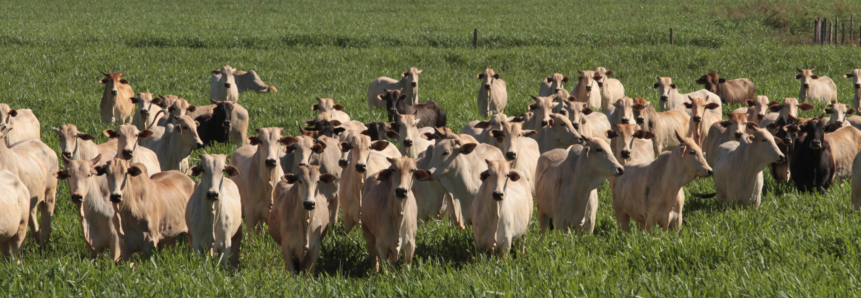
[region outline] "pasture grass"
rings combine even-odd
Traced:
[[[524,113],[542,78],[557,71],[574,78],[577,70],[603,66],[615,71],[630,97],[642,96],[656,103],[658,95],[651,87],[657,76],[672,76],[682,92],[699,90],[694,80],[707,71],[718,71],[724,78],[747,77],[757,83],[757,93],[777,100],[798,95],[795,67],[817,67],[816,73],[834,78],[841,103],[851,103],[852,85],[840,75],[858,67],[859,47],[805,46],[812,37],[805,29],[815,16],[848,16],[861,11],[860,3],[841,1],[674,1],[373,1],[319,1],[101,2],[87,1],[9,1],[0,7],[0,95],[13,108],[32,108],[41,121],[43,142],[56,149],[60,146],[51,128],[69,122],[105,141],[99,131],[116,127],[99,122],[98,105],[102,91],[100,71],[125,73],[135,91],[180,95],[194,104],[207,104],[209,72],[227,63],[240,70],[254,69],[281,92],[273,94],[241,93],[240,102],[251,114],[251,128],[278,126],[295,135],[298,124],[314,116],[310,108],[316,97],[336,97],[356,121],[385,121],[385,113],[366,108],[367,83],[379,76],[395,77],[413,65],[424,71],[420,78],[419,99],[438,101],[449,113],[449,126],[457,130],[478,117],[475,101],[478,84],[475,75],[490,66],[508,83],[508,115]],[[471,231],[454,230],[446,220],[419,226],[415,264],[383,274],[373,273],[359,229],[347,234],[339,223],[324,241],[324,251],[312,274],[296,277],[286,276],[278,247],[269,237],[243,243],[241,271],[223,270],[212,260],[189,252],[184,238],[178,247],[147,256],[135,256],[135,267],[88,257],[66,183],[61,181],[51,245],[42,251],[28,238],[21,266],[0,261],[0,296],[441,296],[850,296],[858,292],[861,269],[861,219],[850,209],[850,182],[821,194],[799,194],[793,187],[779,184],[767,172],[762,207],[748,211],[688,196],[681,232],[621,232],[615,220],[606,183],[599,190],[598,222],[594,235],[541,234],[533,221],[525,255],[500,261],[475,253]],[[698,179],[685,188],[687,193],[711,193],[714,188],[711,179]],[[200,153],[231,153],[234,145],[217,145],[194,153],[191,162],[196,165]],[[479,28],[479,49],[471,49],[472,28]],[[668,46],[668,28],[675,27],[676,47]],[[821,114],[823,103],[814,111],[802,113],[803,118]],[[725,106],[726,113],[738,106]]]

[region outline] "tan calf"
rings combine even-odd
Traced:
[[[625,174],[615,179],[612,195],[612,204],[620,227],[625,231],[629,231],[631,218],[635,221],[640,229],[649,231],[656,225],[665,230],[669,229],[676,230],[680,229],[683,219],[683,209],[685,198],[682,187],[686,185],[697,177],[709,177],[712,173],[712,169],[707,164],[699,147],[689,138],[683,138],[676,132],[679,143],[671,152],[662,153],[655,161],[648,163],[639,163],[625,166]]]
[[[692,138],[698,146],[702,147],[705,140],[712,125],[717,122],[721,121],[721,116],[718,114],[708,113],[705,111],[719,108],[720,104],[711,103],[707,103],[707,99],[689,97],[689,102],[685,102],[684,105],[690,112],[689,132],[687,136]]]
[[[501,150],[505,159],[513,170],[519,170],[522,174],[527,183],[529,194],[534,194],[532,187],[535,181],[535,170],[538,158],[540,157],[540,152],[538,144],[534,139],[528,137],[537,134],[537,130],[522,130],[522,122],[507,122],[503,124],[502,130],[494,130],[490,133],[499,140],[497,148]]]
[[[831,128],[829,129],[835,130],[840,127],[850,126],[860,122],[861,116],[852,116],[857,111],[853,108],[848,108],[847,110],[847,105],[835,102],[831,102],[830,108],[825,108],[824,111],[825,114],[830,114],[830,118],[826,123],[826,128]]]
[[[601,108],[602,102],[601,92],[596,79],[601,79],[604,77],[596,76],[595,71],[589,70],[578,70],[579,76],[571,95],[575,97],[578,101],[586,103],[591,107],[597,108]]]
[[[614,72],[603,67],[596,68],[594,77],[600,89],[601,99],[601,110],[609,114],[613,113],[615,109],[615,102],[625,97],[625,89],[621,82],[617,79],[609,78],[608,76],[614,75]]]
[[[758,122],[760,127],[766,127],[771,124],[776,122],[781,119],[783,119],[784,123],[790,123],[789,115],[796,118],[798,117],[798,108],[805,112],[814,108],[814,106],[808,103],[799,104],[797,99],[793,98],[785,98],[783,104],[778,104],[775,102],[769,102],[769,111],[774,113],[769,113],[762,119]]]
[[[670,110],[663,112],[657,112],[652,104],[638,97],[633,108],[636,121],[645,131],[652,132],[655,136],[653,140],[653,148],[656,153],[661,153],[665,149],[670,150],[678,144],[678,139],[674,137],[675,132],[681,135],[688,135],[690,124],[690,116],[682,110]]]
[[[394,90],[395,89],[403,89],[403,94],[407,94],[407,105],[414,105],[419,103],[418,94],[418,78],[422,71],[412,66],[408,71],[402,73],[402,79],[398,81],[387,77],[380,77],[371,82],[368,92],[368,103],[370,108],[386,108],[386,102],[378,97],[379,95],[384,94],[386,89]]]
[[[829,144],[835,167],[834,172],[834,182],[842,179],[852,177],[852,167],[854,159],[858,152],[861,151],[861,130],[851,126],[847,126],[830,133],[825,134],[825,141]]]
[[[175,118],[174,120],[175,124],[169,124],[165,127],[165,131],[161,138],[149,143],[147,147],[154,151],[158,158],[161,171],[176,170],[187,174],[189,169],[188,158],[193,150],[203,148],[205,144],[201,140],[197,132],[198,122],[188,116],[170,116]]]
[[[683,104],[689,97],[702,98],[709,98],[709,103],[714,103],[721,104],[721,97],[714,93],[705,89],[685,94],[681,94],[678,90],[676,84],[673,82],[671,77],[657,77],[658,81],[652,85],[659,92],[660,100],[660,107],[662,111],[677,110],[682,110],[687,112]],[[714,109],[708,111],[712,113],[722,114],[722,109]]]
[[[500,130],[503,122],[511,121],[516,118],[523,118],[519,117],[508,117],[504,114],[494,114],[490,119],[485,121],[477,120],[470,122],[460,131],[460,134],[466,134],[471,136],[481,143],[495,145],[496,139],[489,134],[492,129]]]
[[[121,77],[126,73],[101,73],[106,77],[100,80],[100,84],[105,84],[105,88],[103,94],[100,105],[100,112],[102,123],[112,123],[119,122],[122,124],[130,123],[132,121],[135,108],[134,104],[130,99],[135,96],[133,91],[127,80]]]
[[[554,149],[563,149],[574,144],[579,144],[583,142],[583,138],[568,118],[567,116],[559,114],[551,114],[551,116],[547,127],[541,129],[537,135],[536,140],[538,143],[541,154]]]
[[[411,189],[414,179],[427,179],[429,174],[423,170],[417,168],[415,160],[407,157],[388,158],[390,166],[372,176],[368,177],[362,190],[362,195],[365,199],[361,207],[362,230],[370,258],[379,272],[381,268],[380,260],[388,260],[393,266],[398,260],[399,256],[403,254],[403,264],[410,264],[416,247],[415,236],[417,228],[416,209],[416,201]]]
[[[388,137],[395,140],[400,144],[399,151],[402,156],[406,156],[415,159],[423,152],[427,150],[428,146],[432,146],[434,142],[423,137],[423,135],[429,133],[433,134],[436,131],[431,127],[416,128],[420,120],[413,114],[403,115],[405,114],[397,114],[394,124],[390,125],[393,130],[387,132]]]
[[[16,175],[11,172],[3,169],[0,173],[0,189],[4,189],[4,194],[0,199],[0,210],[4,210],[0,218],[0,254],[8,258],[9,256],[19,257],[27,232],[27,224],[29,217],[30,194],[27,188],[21,180]]]
[[[638,124],[619,124],[614,126],[614,129],[607,131],[607,136],[613,140],[613,147],[614,156],[619,163],[623,165],[630,163],[643,162],[649,162],[655,160],[655,152],[652,143],[654,136],[651,132],[641,130]]]
[[[734,113],[743,113],[748,115],[748,122],[758,123],[764,119],[767,114],[769,110],[771,105],[777,104],[777,102],[770,102],[767,96],[760,95],[755,97],[754,99],[749,99],[745,101],[747,107],[740,107],[732,111]]]
[[[135,126],[128,124],[123,124],[116,131],[111,129],[105,130],[103,134],[112,139],[117,139],[117,143],[116,158],[121,158],[126,160],[133,164],[139,163],[144,164],[148,173],[157,173],[161,171],[159,159],[155,152],[143,146],[138,145],[140,139],[150,138],[153,134],[150,130],[139,131]]]
[[[488,115],[503,114],[507,103],[507,89],[505,81],[501,80],[499,74],[496,74],[492,69],[488,68],[484,72],[477,75],[477,78],[482,80],[482,84],[478,93],[477,100],[477,104],[480,116],[483,117],[487,117]]]
[[[809,69],[801,69],[797,67],[796,68],[799,73],[794,78],[800,80],[801,86],[799,93],[798,100],[802,102],[824,102],[828,103],[837,101],[837,93],[836,86],[832,79],[826,76],[818,76],[812,73],[816,67]]]
[[[720,96],[725,103],[742,103],[754,97],[755,95],[755,86],[752,81],[746,78],[742,78],[731,80],[727,80],[724,78],[720,78],[717,73],[712,72],[706,74],[696,81],[697,84],[705,85],[706,89]]]
[[[239,171],[240,175],[231,178],[237,185],[240,194],[244,216],[246,221],[246,229],[253,231],[256,236],[262,232],[262,224],[267,221],[272,203],[272,196],[275,186],[284,172],[280,165],[279,154],[281,150],[279,143],[285,142],[286,138],[281,137],[282,128],[273,127],[271,128],[260,128],[256,130],[258,136],[249,137],[249,143],[238,149],[231,155],[230,165],[236,167]]]
[[[318,167],[304,165],[297,168],[296,174],[286,174],[277,185],[273,196],[274,204],[269,215],[269,233],[281,248],[282,256],[285,263],[285,267],[291,274],[299,271],[308,272],[319,256],[322,246],[322,239],[325,234],[329,224],[329,214],[326,199],[318,190],[321,183],[326,184],[332,183],[336,178],[330,174],[321,174]]]
[[[714,124],[709,128],[709,132],[706,136],[703,147],[707,161],[710,166],[714,166],[715,155],[708,153],[715,152],[719,146],[726,142],[740,140],[744,135],[748,119],[747,115],[738,113],[730,113],[728,120],[721,121]]]
[[[553,114],[553,110],[560,104],[557,100],[557,95],[555,94],[545,97],[532,96],[535,103],[529,105],[529,110],[534,114],[530,121],[525,123],[525,128],[531,130],[538,130],[548,125],[550,120],[550,115]]]
[[[532,185],[522,177],[523,172],[509,168],[508,162],[486,160],[488,170],[480,174],[482,184],[473,203],[473,233],[476,243],[476,248],[505,258],[513,246],[521,254],[525,253],[525,240],[533,211],[533,203],[531,191]]]
[[[158,120],[163,117],[167,116],[160,106],[161,98],[153,98],[153,93],[145,93],[141,92],[137,97],[130,98],[132,102],[138,106],[134,114],[131,124],[135,125],[140,130],[150,129],[152,127],[158,124]]]
[[[362,189],[363,185],[367,178],[386,168],[387,164],[385,154],[374,152],[371,150],[380,151],[386,150],[390,145],[387,141],[377,141],[372,143],[369,136],[358,134],[352,134],[342,140],[339,146],[342,152],[346,154],[349,160],[346,164],[341,176],[341,184],[339,190],[339,199],[344,221],[344,226],[347,231],[351,231],[354,226],[360,223],[360,214],[363,196]]]
[[[239,89],[234,74],[236,70],[228,65],[226,65],[219,70],[211,72],[213,75],[217,75],[217,81],[211,81],[210,92],[209,98],[218,101],[229,101],[234,103],[238,102],[238,97]]]
[[[587,138],[599,138],[609,143],[610,141],[606,134],[607,130],[611,129],[611,125],[606,115],[602,113],[595,113],[592,109],[588,107],[586,103],[576,102],[573,98],[569,98],[567,105],[567,111],[569,119],[574,127],[581,135]]]
[[[241,200],[238,188],[232,179],[225,179],[225,174],[229,176],[235,176],[239,174],[238,169],[232,166],[226,165],[226,156],[221,154],[212,155],[206,154],[200,156],[201,164],[192,168],[190,173],[194,176],[202,176],[196,184],[185,209],[185,220],[188,226],[189,244],[195,251],[213,256],[220,255],[220,263],[229,263],[233,267],[238,269],[242,236],[242,211]]]
[[[633,114],[633,110],[634,100],[628,97],[624,97],[617,100],[613,105],[613,112],[609,114],[608,119],[612,125],[621,124],[635,124],[635,119]],[[642,101],[646,101],[641,97],[637,97],[637,99],[642,99]]]
[[[747,137],[743,138],[740,142],[734,141],[727,142],[721,145],[715,154],[715,160],[714,177],[717,199],[727,204],[739,204],[746,207],[758,207],[761,202],[761,191],[764,183],[762,171],[772,163],[777,162],[783,162],[787,159],[777,146],[774,137],[765,129],[760,128],[754,123],[750,121],[747,125]]]
[[[41,140],[41,133],[40,122],[30,109],[13,109],[8,105],[4,103],[0,103],[0,123],[14,129],[10,131],[6,138],[7,145],[10,146],[15,143],[25,140],[32,139]]]
[[[564,76],[559,73],[555,73],[551,76],[546,77],[546,78],[540,82],[539,96],[544,97],[549,96],[555,94],[561,90],[565,90],[563,84],[568,82],[569,78]]]

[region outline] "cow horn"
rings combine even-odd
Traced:
[[[801,71],[803,70],[798,67],[796,67],[796,68],[798,72],[803,72]]]
[[[102,71],[100,71],[104,76],[109,77],[109,73],[106,73]]]

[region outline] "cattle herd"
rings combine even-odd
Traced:
[[[41,141],[40,123],[32,110],[0,106],[0,179],[4,195],[0,202],[0,249],[5,256],[18,255],[28,230],[40,247],[48,244],[59,179],[67,181],[87,248],[94,259],[107,249],[113,261],[129,260],[133,254],[171,246],[185,233],[193,251],[219,257],[222,262],[238,268],[241,243],[246,232],[252,241],[263,237],[265,227],[281,249],[287,271],[308,271],[321,253],[321,240],[341,215],[346,231],[360,226],[373,264],[382,271],[381,261],[411,263],[418,223],[448,216],[457,229],[471,225],[477,249],[504,257],[513,249],[523,254],[526,234],[534,210],[542,233],[549,229],[592,233],[595,226],[599,186],[609,179],[613,210],[621,229],[628,231],[632,219],[642,230],[681,228],[685,195],[682,188],[696,178],[713,176],[716,194],[695,194],[729,204],[755,208],[760,204],[764,169],[768,167],[778,183],[792,183],[801,191],[823,191],[836,182],[853,176],[853,209],[861,209],[861,163],[856,154],[861,150],[861,116],[855,116],[861,100],[861,68],[844,75],[855,84],[854,108],[837,102],[836,85],[829,77],[814,75],[814,69],[797,69],[796,79],[801,81],[798,98],[785,98],[781,104],[757,93],[750,79],[727,80],[711,72],[695,81],[707,88],[682,95],[671,77],[657,77],[658,107],[641,97],[627,98],[623,84],[605,67],[580,72],[570,92],[563,86],[571,80],[558,72],[541,80],[537,95],[525,114],[506,117],[507,85],[491,68],[478,74],[477,109],[486,120],[474,120],[457,133],[447,127],[447,113],[436,101],[418,101],[420,69],[410,68],[397,80],[380,76],[368,88],[368,107],[388,110],[388,122],[357,122],[332,98],[318,98],[312,109],[320,112],[293,136],[283,136],[283,127],[260,128],[248,136],[249,112],[238,103],[240,91],[278,92],[261,81],[256,73],[225,67],[212,72],[210,83],[211,105],[196,106],[175,95],[135,94],[122,73],[102,73],[105,87],[100,106],[101,121],[120,125],[102,132],[111,139],[102,144],[72,123],[57,126],[61,156]],[[231,156],[203,153],[197,166],[188,163],[191,152],[217,142],[240,146]],[[800,119],[796,111],[813,109],[812,101],[830,104],[821,117]],[[722,104],[742,102],[745,106],[723,116]],[[201,177],[196,183],[188,175]]]

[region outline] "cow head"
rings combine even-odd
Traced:
[[[257,136],[252,136],[248,138],[249,144],[257,146],[256,154],[263,159],[263,165],[259,165],[271,169],[281,166],[279,157],[280,147],[279,143],[287,143],[287,138],[281,136],[283,129],[279,127],[270,127],[268,128],[262,128],[256,129]]]
[[[284,175],[281,179],[288,183],[293,184],[298,188],[298,194],[301,200],[296,200],[301,203],[301,208],[310,212],[316,208],[317,196],[320,196],[318,189],[319,187],[319,183],[330,183],[334,181],[336,177],[330,174],[321,174],[317,166],[302,165],[298,167],[295,174],[289,173]]]
[[[212,119],[215,119],[216,123],[220,125],[223,129],[230,129],[232,122],[232,115],[236,104],[229,101],[217,101],[213,99],[209,99],[215,106],[212,113]]]
[[[767,96],[759,95],[755,99],[747,100],[746,103],[748,106],[748,115],[751,120],[756,119],[757,122],[762,121],[770,108],[771,103]],[[772,102],[775,104],[777,102]]]
[[[678,158],[675,164],[682,173],[695,177],[707,177],[712,175],[713,171],[711,167],[707,163],[700,148],[693,139],[680,136],[676,130],[675,136],[680,143],[673,149],[671,158],[675,157]]]
[[[615,109],[613,113],[610,118],[611,124],[634,124],[635,122],[633,111],[634,100],[628,97],[624,97],[613,103]],[[645,99],[642,100],[645,101]]]
[[[125,72],[119,73],[107,73],[101,72],[106,77],[100,80],[100,84],[105,84],[105,95],[115,96],[118,95],[118,90],[117,88],[121,85],[128,85],[129,82],[121,77],[125,74]]]
[[[349,164],[354,165],[356,171],[360,173],[365,173],[367,169],[367,164],[371,154],[371,150],[382,151],[386,149],[389,144],[387,141],[383,140],[372,142],[369,136],[362,134],[351,134],[350,137],[339,143],[339,148],[344,154],[349,153]],[[342,161],[346,156],[342,154]]]
[[[617,154],[616,159],[623,164],[627,163],[631,159],[634,146],[635,139],[648,140],[654,138],[654,134],[640,129],[639,125],[635,124],[618,124],[613,126],[613,129],[607,131],[608,138],[615,138],[615,147],[613,151]]]
[[[575,127],[567,117],[567,116],[560,114],[551,114],[549,122],[549,127],[543,128],[542,130],[547,139],[551,140],[565,148],[571,145],[580,144],[584,141],[584,139]]]
[[[402,73],[402,82],[406,82],[403,87],[409,91],[407,93],[415,94],[414,90],[418,88],[419,75],[423,72],[412,66],[407,72]]]
[[[96,171],[98,175],[106,175],[108,187],[109,196],[111,203],[122,203],[125,198],[124,197],[133,177],[145,177],[142,179],[148,179],[149,176],[146,168],[143,164],[137,163],[130,165],[128,161],[118,158],[112,159],[114,160],[107,161],[105,165],[96,167]]]
[[[449,172],[452,167],[451,165],[457,160],[459,156],[472,154],[475,149],[479,144],[477,143],[468,142],[455,135],[454,134],[453,138],[437,139],[436,143],[433,147],[433,153],[427,171],[430,175],[430,179],[435,179]],[[446,134],[445,132],[441,132],[438,128],[434,128],[437,130],[437,134]]]
[[[783,104],[778,104],[775,102],[769,102],[769,110],[773,112],[778,112],[778,118],[781,119],[787,120],[788,116],[798,117],[798,113],[797,110],[800,109],[803,111],[807,111],[812,109],[815,107],[812,105],[807,103],[799,104],[796,98],[785,98]]]
[[[12,109],[9,105],[4,103],[0,103],[0,124],[6,124],[10,123],[12,117],[16,117],[18,113],[16,110]]]
[[[138,143],[139,139],[149,138],[153,133],[149,130],[145,130],[141,131],[134,125],[125,124],[120,126],[117,130],[110,129],[103,131],[104,135],[110,138],[116,138],[118,141],[118,156],[120,156],[126,160],[131,160],[134,156]]]
[[[609,144],[599,138],[584,138],[584,143],[580,158],[582,159],[578,163],[585,159],[586,165],[585,163],[586,168],[592,169],[597,174],[602,177],[615,176],[621,176],[624,172],[624,168],[617,160],[613,154]]]
[[[791,120],[787,122],[782,118],[773,123],[769,124],[766,128],[775,138],[775,140],[780,140],[777,143],[781,144],[786,147],[790,149],[794,145],[795,141],[798,137],[799,128],[797,124],[798,119],[793,117],[790,115]]]
[[[334,103],[335,98],[325,98],[315,97],[318,102],[317,104],[312,105],[312,110],[323,112],[331,112],[334,110],[343,110],[344,108],[342,105]]]
[[[801,88],[802,90],[806,90],[810,85],[813,81],[818,79],[817,75],[813,74],[815,67],[811,69],[801,69],[797,67],[797,71],[800,73],[795,76],[795,78],[800,80],[801,82]]]
[[[830,120],[827,122],[841,128],[844,124],[848,125],[848,123],[845,118],[855,113],[855,109],[851,108],[847,109],[847,105],[845,104],[838,103],[835,101],[833,101],[829,108],[824,108],[824,113],[831,115]]]
[[[595,76],[594,78],[598,86],[598,87],[602,87],[608,76],[610,76],[614,75],[614,72],[603,67],[597,67],[595,71]]]
[[[858,93],[858,90],[861,90],[861,69],[855,69],[851,72],[843,75],[844,78],[847,78],[852,80],[854,84],[854,88]]]
[[[705,98],[695,98],[688,96],[689,101],[684,103],[685,107],[690,110],[689,113],[691,117],[691,121],[694,123],[699,123],[702,121],[702,117],[707,110],[712,110],[718,108],[720,108],[720,104],[716,103],[708,103],[708,96]]]
[[[735,140],[739,140],[745,134],[745,130],[748,120],[747,115],[740,113],[730,113],[728,119],[720,122],[719,126],[720,125],[726,128],[728,132],[733,133]]]
[[[502,201],[504,198],[507,190],[508,180],[515,182],[523,178],[520,171],[512,170],[508,162],[500,160],[490,160],[484,159],[488,169],[480,174],[480,178],[483,182],[485,189],[491,192],[492,199],[496,201]]]
[[[392,125],[392,131],[387,132],[387,134],[390,138],[398,140],[401,146],[408,147],[412,147],[415,140],[421,137],[418,130],[417,125],[421,119],[414,114],[410,114],[406,115],[400,114],[396,119],[395,125]],[[395,128],[398,131],[394,131]]]
[[[224,177],[224,173],[231,177],[239,175],[238,169],[230,165],[226,165],[226,155],[220,154],[204,154],[200,156],[201,163],[191,168],[191,172],[192,176],[201,176],[198,184],[204,187],[208,185],[205,195],[207,200],[211,201],[215,201],[220,199],[223,181]]]
[[[414,180],[429,180],[429,175],[426,171],[417,168],[415,159],[407,157],[399,157],[397,158],[386,158],[390,163],[390,167],[378,173],[376,179],[382,181],[391,180],[392,192],[394,196],[402,201],[407,198],[412,194],[412,187]],[[401,211],[403,206],[399,204]]]
[[[138,106],[138,112],[142,119],[148,119],[151,113],[156,109],[160,110],[160,106],[161,98],[153,98],[153,93],[148,93],[140,92],[137,97],[131,98],[131,101]],[[144,124],[148,125],[151,123],[146,123]]]
[[[556,100],[557,96],[556,94],[549,96],[545,97],[531,96],[535,102],[535,104],[530,105],[530,111],[534,113],[533,121],[540,121],[539,123],[540,127],[544,127],[549,124],[550,116],[553,112],[553,109],[559,104]]]
[[[648,101],[641,97],[637,97],[634,101],[634,105],[632,107],[633,115],[636,123],[647,127],[650,122],[650,117],[656,113],[654,106]]]
[[[398,102],[407,99],[407,94],[401,94],[402,89],[388,90],[390,89],[384,89],[385,93],[378,95],[378,99],[386,102],[386,107],[388,114],[389,122],[394,121],[395,115],[399,114],[398,113],[397,106]]]
[[[807,144],[810,149],[817,150],[823,149],[828,147],[825,137],[825,121],[818,119],[814,119],[807,122],[803,129],[803,133],[807,134],[803,142]]]
[[[53,174],[60,180],[68,180],[70,191],[70,197],[73,203],[77,205],[81,204],[90,191],[89,187],[93,184],[91,179],[98,174],[95,167],[99,162],[102,156],[100,154],[91,160],[72,160],[64,155],[63,159],[66,169]]]
[[[597,87],[596,79],[603,79],[599,76],[596,76],[595,71],[589,70],[578,70],[579,75],[577,86],[583,86],[587,92],[591,92],[592,89]]]
[[[657,77],[658,82],[654,83],[653,88],[657,89],[660,97],[660,101],[668,101],[670,93],[674,92],[678,93],[676,84],[672,82],[672,77]]]
[[[196,106],[189,104],[187,100],[180,98],[174,99],[176,100],[171,100],[171,104],[168,108],[170,115],[175,116],[179,116],[186,115],[190,112],[196,111]]]
[[[528,138],[538,133],[534,130],[522,130],[522,122],[504,122],[502,125],[502,130],[491,130],[490,133],[501,145],[500,147],[506,160],[514,163],[518,157],[518,155],[522,153],[523,138]]]
[[[492,85],[493,85],[494,81],[500,78],[499,74],[496,74],[493,69],[488,68],[482,73],[477,74],[477,78],[482,80],[482,84],[483,83],[481,88],[484,90],[490,90]]]
[[[711,72],[704,75],[695,81],[698,84],[705,85],[705,89],[713,93],[717,93],[717,86],[721,81],[725,82],[725,79],[720,79],[717,73]]]
[[[282,143],[286,146],[285,149],[287,153],[293,153],[293,164],[294,168],[298,166],[309,166],[312,154],[322,154],[327,147],[327,145],[323,142],[307,136],[299,136],[295,137],[283,137],[284,141]],[[290,172],[294,172],[292,168]]]
[[[79,132],[77,128],[74,124],[64,124],[58,128],[54,127],[53,130],[58,136],[60,140],[60,147],[62,156],[72,159],[77,158],[79,152],[80,146],[79,142],[84,141],[92,141],[96,138],[89,134]]]
[[[236,70],[228,65],[224,65],[220,70],[213,71],[213,74],[220,75],[218,83],[219,88],[222,88],[226,90],[237,90],[238,93],[238,87],[235,80],[234,74]]]
[[[569,78],[564,76],[563,75],[558,73],[554,73],[553,75],[545,78],[545,82],[550,84],[550,90],[551,90],[555,93],[559,91],[560,90],[564,89],[563,83],[569,82]]]
[[[203,143],[198,134],[197,128],[200,124],[189,116],[185,115],[183,116],[171,116],[174,122],[172,134],[177,134],[179,140],[182,145],[183,151],[187,150],[187,153],[183,152],[180,154],[185,154],[189,153],[194,149],[199,149],[203,148],[205,144]]]
[[[782,162],[786,160],[786,156],[781,151],[777,145],[777,141],[769,131],[763,128],[759,128],[757,124],[751,122],[746,125],[747,138],[744,139],[753,150],[747,151],[752,153],[752,156],[748,155],[749,161],[756,162],[769,163]]]
[[[361,133],[368,136],[371,138],[371,141],[375,141],[386,140],[386,133],[388,126],[385,122],[371,122],[366,124],[365,123],[366,130]]]

